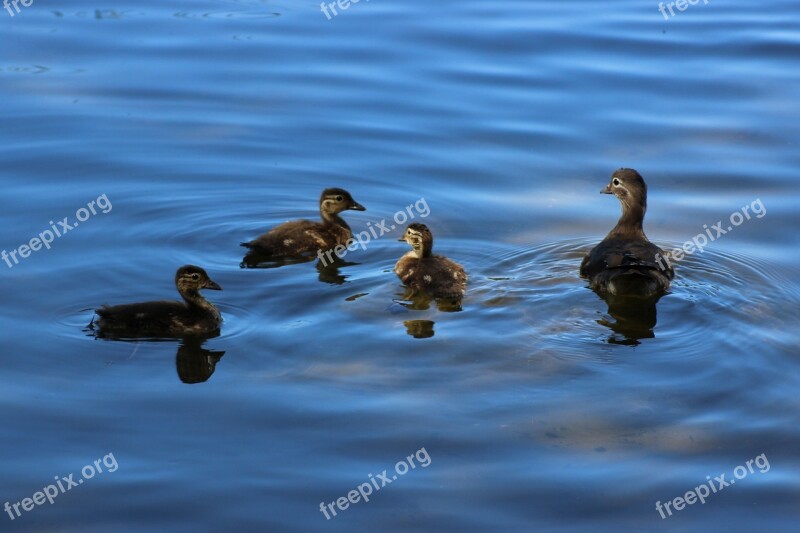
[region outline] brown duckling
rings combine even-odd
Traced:
[[[178,269],[175,278],[177,289],[184,301],[158,301],[110,306],[105,306],[95,311],[99,318],[100,336],[123,337],[181,337],[187,335],[197,335],[212,334],[218,331],[222,322],[219,310],[199,293],[199,289],[223,290],[216,282],[212,281],[204,269],[190,264]]]
[[[427,226],[419,223],[409,225],[404,235],[398,240],[407,242],[414,249],[402,257],[396,264],[394,271],[400,279],[411,291],[411,296],[426,294],[434,298],[447,298],[460,299],[466,294],[467,276],[462,266],[442,256],[432,255],[433,237]]]
[[[352,232],[348,224],[338,214],[346,210],[365,211],[364,207],[353,199],[349,192],[340,188],[328,188],[322,192],[319,203],[322,222],[303,220],[290,221],[276,227],[252,241],[241,244],[253,252],[269,257],[288,257],[315,254],[320,250],[325,251],[333,248],[338,245],[346,245],[352,237]]]
[[[623,168],[614,172],[608,185],[600,192],[604,194],[613,194],[619,199],[622,209],[622,214],[617,224],[602,241],[585,256],[580,267],[580,275],[589,280],[592,288],[599,292],[619,296],[653,296],[667,291],[674,276],[674,270],[662,260],[664,253],[659,247],[649,241],[643,230],[643,222],[647,206],[647,187],[641,175],[636,170]]]

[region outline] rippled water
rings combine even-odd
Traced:
[[[329,21],[315,3],[245,0],[90,3],[36,1],[13,16],[0,9],[0,48],[2,248],[10,252],[104,194],[111,206],[10,268],[0,261],[2,350],[0,369],[3,502],[22,502],[54,481],[110,456],[119,464],[14,519],[2,512],[3,531],[222,531],[413,530],[417,531],[648,530],[793,531],[799,518],[800,474],[798,420],[800,286],[798,260],[800,34],[796,2],[702,1],[665,21],[655,1],[569,2],[373,0],[354,4]],[[396,231],[347,256],[345,266],[323,269],[313,261],[274,268],[242,268],[240,243],[289,218],[314,217],[320,190],[328,186],[346,187],[369,211],[344,215],[357,233],[425,198],[438,251],[465,265],[471,282],[460,312],[409,304],[391,268],[407,248]],[[610,307],[576,275],[581,258],[617,221],[619,203],[597,192],[621,165],[639,169],[651,189],[645,230],[653,241],[671,250],[759,199],[767,214],[746,221],[678,264],[673,289],[652,308]],[[84,329],[98,305],[174,297],[173,272],[186,262],[202,265],[225,290],[208,294],[225,316],[221,336],[200,341],[98,341]],[[764,454],[770,465],[663,520],[656,508],[719,475]],[[417,467],[343,512],[335,500],[416,452]],[[319,502],[333,503],[339,514],[326,521]]]

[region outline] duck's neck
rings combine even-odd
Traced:
[[[349,230],[350,228],[348,224],[338,214],[327,212],[322,210],[320,211],[322,219],[325,223],[335,225]]]
[[[421,247],[413,249],[417,259],[428,258],[432,256],[432,246],[423,245]]]
[[[643,229],[643,222],[646,211],[646,204],[641,204],[629,205],[622,203],[622,214],[616,225],[608,235],[611,236],[640,237],[646,239]]]
[[[178,290],[189,308],[200,309],[216,314],[219,312],[216,307],[203,297],[198,290],[192,289],[188,289],[184,290]]]

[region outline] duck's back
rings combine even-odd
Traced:
[[[347,242],[352,236],[348,228],[339,227],[333,224],[316,222],[305,220],[297,220],[285,223],[275,228],[254,240],[242,245],[263,254],[273,256],[290,256],[314,253],[321,249],[326,250]]]
[[[112,306],[105,306],[95,311],[100,318],[98,324],[102,332],[114,335],[135,337],[140,336],[176,336],[195,333],[207,333],[218,329],[221,321],[217,313],[210,312],[198,307],[189,307],[185,303],[176,301],[155,301],[141,303]]]
[[[460,298],[464,296],[466,291],[467,276],[462,266],[447,258],[440,256],[434,256],[417,259],[412,251],[400,259],[396,265],[395,272],[403,283],[416,293],[426,293],[437,298]]]
[[[639,239],[635,240],[619,237],[607,238],[595,247],[583,260],[580,270],[581,276],[588,278],[593,289],[609,292],[613,294],[648,295],[668,290],[674,272],[664,259],[660,260],[663,266],[659,265],[658,259],[664,256],[664,252],[657,246],[647,240]]]

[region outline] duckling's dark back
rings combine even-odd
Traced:
[[[215,317],[201,310],[187,307],[185,303],[176,301],[156,301],[112,306],[103,306],[95,311],[99,318],[98,325],[100,329],[100,336],[139,337],[169,337],[195,332],[199,333],[219,330],[219,323]]]

